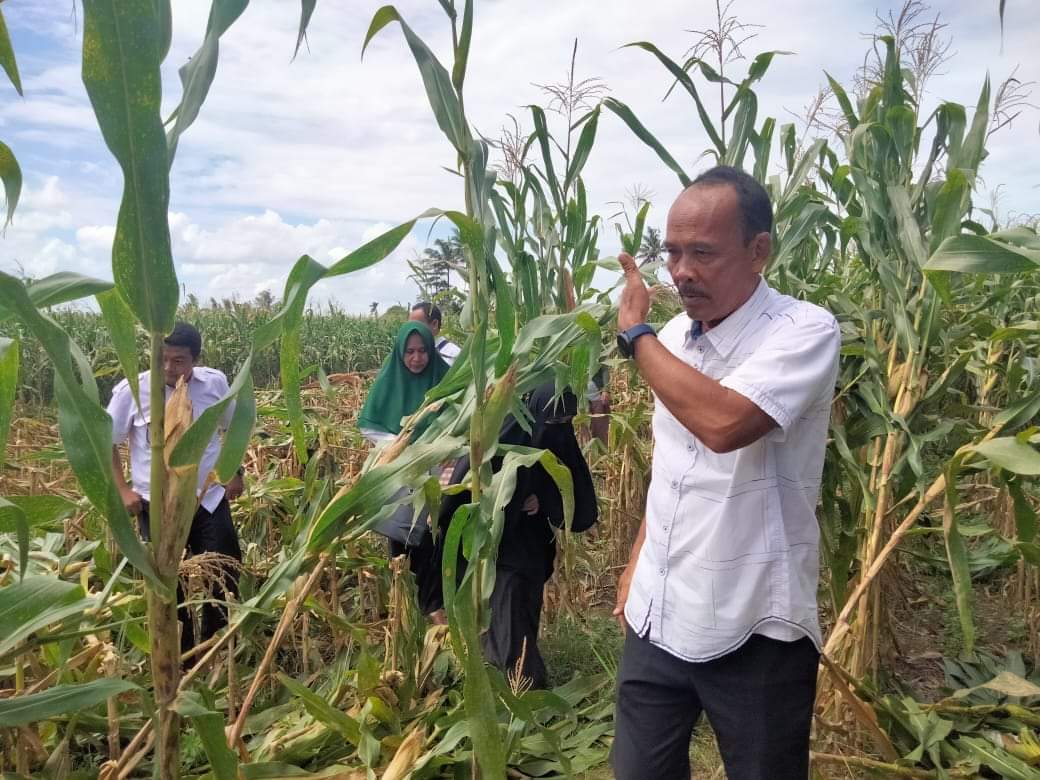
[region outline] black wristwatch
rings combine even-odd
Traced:
[[[640,323],[626,330],[620,332],[617,337],[617,344],[620,354],[625,358],[629,359],[635,356],[635,343],[638,338],[645,335],[652,335],[656,336],[656,332],[653,327],[646,323]]]

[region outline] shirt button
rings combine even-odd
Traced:
[[[674,489],[678,489],[679,485],[679,482],[677,481],[673,481],[671,484],[672,488]]]
[[[664,568],[661,568],[659,569],[659,573],[662,577],[665,573],[665,569]]]

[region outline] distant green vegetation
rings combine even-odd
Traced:
[[[306,312],[301,324],[301,366],[314,375],[318,366],[328,373],[376,370],[392,347],[393,336],[404,317],[395,313],[378,317],[352,315],[332,305]],[[189,304],[180,308],[177,316],[197,326],[203,337],[202,364],[217,368],[232,377],[249,351],[253,332],[278,312],[277,305],[225,301],[205,307]],[[107,401],[112,388],[123,376],[108,332],[99,313],[65,308],[51,312],[50,316],[69,332],[73,339],[83,350],[96,372],[102,402]],[[14,320],[0,324],[0,334],[21,338],[21,365],[18,395],[22,402],[48,403],[53,400],[53,370],[38,341]],[[253,371],[254,384],[261,388],[278,386],[279,352],[276,345],[255,357]],[[143,330],[139,330],[138,337],[142,357],[141,370],[146,370],[147,338]]]

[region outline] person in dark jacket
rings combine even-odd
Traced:
[[[537,689],[547,685],[547,672],[537,644],[545,584],[553,573],[557,543],[554,529],[564,527],[563,500],[554,480],[541,465],[519,469],[513,498],[504,510],[504,524],[498,553],[495,586],[490,599],[491,623],[483,639],[484,654],[488,661],[503,671],[513,671],[522,657],[521,673]],[[552,382],[534,389],[525,401],[533,420],[529,434],[516,419],[508,418],[500,436],[500,443],[549,450],[571,471],[575,510],[569,530],[577,532],[587,530],[597,521],[598,510],[592,477],[577,440],[572,422],[577,410],[577,399],[568,389],[558,399]],[[468,491],[444,498],[438,519],[442,539],[456,510],[471,499]],[[469,460],[467,455],[455,463],[450,479],[451,484],[461,483],[469,472]],[[500,455],[493,460],[493,468],[497,473],[503,460]],[[429,567],[439,572],[440,565]]]

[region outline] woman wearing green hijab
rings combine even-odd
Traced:
[[[419,408],[426,393],[442,379],[449,367],[436,350],[432,333],[422,322],[410,321],[403,324],[397,333],[393,351],[386,359],[370,390],[358,419],[358,425],[363,435],[375,444],[394,438],[400,432],[402,419],[412,414]]]
[[[403,324],[396,337],[393,353],[388,356],[371,388],[358,419],[358,426],[368,440],[377,445],[393,438],[401,431],[401,421],[418,410],[427,392],[438,383],[448,371],[449,367],[436,350],[432,333],[422,322],[410,321]],[[374,529],[388,538],[391,558],[407,554],[411,569],[419,582],[439,582],[439,577],[433,576],[429,567],[438,564],[427,522],[415,520],[412,503],[407,500]],[[420,593],[420,605],[432,601],[432,595]],[[403,487],[393,500],[400,500],[411,492]],[[430,614],[433,622],[444,622],[441,614]]]

